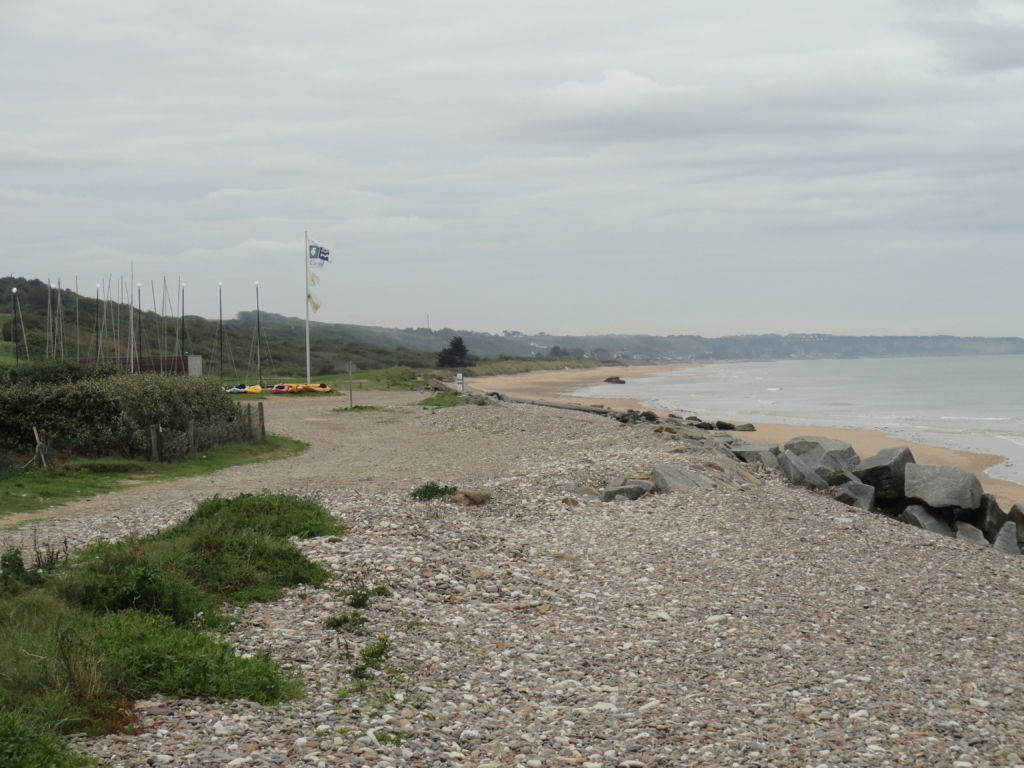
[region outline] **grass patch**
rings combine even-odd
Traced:
[[[74,766],[94,763],[61,762],[58,733],[83,732],[91,735],[131,730],[136,720],[131,700],[156,694],[177,697],[241,698],[271,705],[303,694],[298,675],[284,671],[268,655],[238,656],[234,646],[203,630],[226,626],[230,621],[219,613],[223,601],[237,605],[279,597],[283,587],[326,584],[331,572],[308,560],[289,538],[342,533],[345,529],[317,501],[275,494],[244,495],[231,499],[216,497],[202,502],[188,519],[156,535],[112,543],[98,542],[66,557],[36,557],[43,567],[25,567],[19,550],[11,549],[0,556],[0,750],[6,748],[22,762],[0,759],[2,766]],[[379,669],[389,647],[379,639],[360,661],[365,670]],[[26,744],[49,750],[38,763]]]
[[[422,370],[417,370],[407,366],[395,366],[390,368],[358,371],[352,374],[352,390],[359,391],[413,390],[425,386],[428,374]],[[349,390],[349,375],[345,373],[328,375],[317,375],[314,382],[326,384],[332,388],[332,394],[347,395]],[[286,383],[305,383],[305,377],[281,380]]]
[[[206,451],[193,460],[167,464],[127,460],[77,460],[66,462],[58,468],[46,470],[33,470],[0,480],[0,518],[7,514],[32,512],[118,490],[130,484],[205,475],[226,467],[290,457],[299,454],[309,446],[305,443],[282,436],[267,435],[267,443],[244,443],[229,445]]]
[[[99,765],[95,759],[74,752],[68,744],[53,734],[39,728],[39,724],[24,716],[11,712],[0,712],[0,765],[10,768],[89,768]]]
[[[252,531],[282,538],[294,536],[303,539],[319,536],[342,535],[346,532],[345,526],[333,517],[320,502],[310,498],[302,498],[286,494],[265,493],[257,495],[241,494],[232,498],[225,498],[218,495],[200,502],[191,516],[166,532],[174,536],[178,532],[186,532],[205,522],[216,520],[218,525],[248,531]]]
[[[458,492],[458,488],[454,486],[442,486],[432,480],[418,487],[409,494],[417,500],[430,500],[454,494]]]
[[[346,529],[314,500],[276,494],[242,495],[229,500],[217,496],[200,503],[192,515],[174,526],[149,537],[90,544],[74,554],[68,567],[47,582],[47,589],[68,604],[85,611],[100,613],[133,610],[169,618],[177,626],[219,628],[228,623],[218,608],[223,601],[240,606],[279,599],[284,588],[306,584],[322,587],[332,575],[326,568],[307,559],[288,538],[340,534]]]
[[[444,390],[417,403],[422,406],[447,407],[466,405],[473,403],[475,399],[464,396],[453,390]],[[484,401],[483,397],[478,400]]]

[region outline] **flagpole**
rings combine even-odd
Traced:
[[[309,313],[309,293],[310,289],[309,282],[309,247],[308,230],[305,233],[305,252],[303,261],[305,265],[305,328],[306,354],[306,384],[311,384],[310,357]]]

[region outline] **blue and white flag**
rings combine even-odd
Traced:
[[[321,267],[323,263],[329,262],[329,249],[318,244],[310,240],[308,247],[308,256],[311,266]]]

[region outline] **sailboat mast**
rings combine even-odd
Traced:
[[[261,388],[263,384],[261,364],[261,331],[260,314],[258,281],[255,283],[256,287],[256,299],[257,341],[257,367],[259,382]]]

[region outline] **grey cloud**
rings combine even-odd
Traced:
[[[1024,67],[1024,27],[1007,23],[982,22],[965,20],[957,21],[949,20],[924,25],[922,29],[935,39],[944,57],[958,70],[975,73],[1018,69]]]

